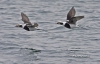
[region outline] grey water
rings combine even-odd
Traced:
[[[100,64],[100,0],[0,0],[0,64]],[[86,17],[82,19],[77,22],[77,25],[79,25],[79,27],[71,29],[66,28],[63,26],[55,24],[59,21],[66,21],[66,18],[68,11],[72,8],[70,7],[74,6],[76,10],[76,16],[83,15]],[[32,23],[36,22],[40,25],[39,26],[38,28],[42,30],[28,31],[27,31],[21,28],[15,27],[16,24],[20,24],[24,22],[22,22],[20,14],[22,12],[24,12],[29,18]]]

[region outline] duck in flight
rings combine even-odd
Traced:
[[[16,27],[20,27],[28,31],[32,31],[37,29],[35,28],[39,26],[38,25],[37,23],[34,23],[34,25],[31,23],[29,19],[26,15],[26,13],[25,15],[22,11],[21,14],[22,20],[24,23],[25,24],[20,24],[16,25]]]
[[[72,28],[71,25],[76,25],[76,22],[81,19],[85,17],[83,16],[75,16],[76,12],[73,6],[69,12],[68,11],[66,22],[57,22],[57,24],[63,25],[67,28]]]

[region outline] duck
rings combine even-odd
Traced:
[[[70,29],[71,28],[76,26],[76,22],[81,19],[85,17],[83,16],[75,16],[76,12],[74,6],[73,6],[67,14],[67,18],[65,22],[62,22],[60,21],[56,23],[62,25],[65,27]]]
[[[17,24],[16,27],[20,27],[28,31],[33,31],[37,29],[38,25],[38,23],[36,23],[32,24],[29,19],[27,15],[22,12],[21,11],[22,22],[23,20],[24,24]]]

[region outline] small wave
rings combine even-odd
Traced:
[[[30,50],[34,53],[41,52],[41,50],[37,50],[32,48],[20,48],[23,49]]]
[[[89,58],[91,56],[87,55],[70,55],[70,57],[79,58]]]

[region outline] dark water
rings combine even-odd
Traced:
[[[0,0],[0,64],[99,64],[100,62],[100,0],[57,0]],[[67,12],[69,11],[72,6],[74,6],[77,12],[76,15],[83,15],[86,17],[78,22],[76,23],[81,27],[71,29],[67,29],[64,27],[56,24],[58,20],[63,21],[67,20],[66,19]],[[40,25],[39,26],[38,28],[43,30],[30,31],[26,31],[21,28],[16,28],[15,25],[21,23],[22,23],[20,13],[23,12],[29,17],[29,18],[32,23],[36,22]]]

